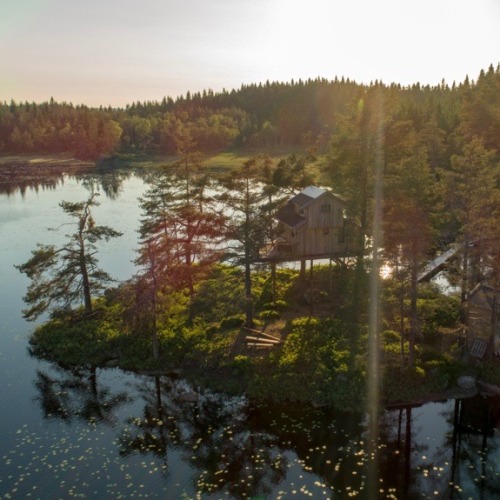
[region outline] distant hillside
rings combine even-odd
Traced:
[[[385,112],[390,120],[410,121],[417,132],[432,124],[451,147],[457,135],[479,136],[489,148],[500,151],[500,70],[491,66],[487,71],[482,71],[476,82],[467,79],[457,85],[423,86],[417,83],[407,88],[393,83],[389,86],[376,82],[367,86],[344,79],[331,81],[319,79],[286,83],[268,82],[263,84],[243,85],[240,89],[215,93],[209,90],[173,99],[169,97],[159,102],[136,102],[124,108],[91,108],[58,102],[30,103],[0,103],[0,154],[69,152],[82,159],[93,159],[116,152],[144,152],[174,154],[192,151],[211,153],[233,149],[299,146],[305,149],[324,150],[337,130],[339,122],[355,118],[357,106],[375,88],[382,89],[385,96]]]

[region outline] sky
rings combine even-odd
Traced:
[[[480,71],[500,62],[500,0],[0,0],[0,101],[30,101],[41,102],[51,99],[93,106],[122,106],[135,101],[160,100],[165,96],[176,97],[190,91],[233,89],[245,84],[273,81],[287,81],[320,77],[330,79],[344,76],[361,84],[379,80],[409,85],[416,83],[435,85],[444,80],[449,84],[477,78]]]

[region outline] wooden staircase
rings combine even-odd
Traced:
[[[282,344],[282,340],[278,338],[258,330],[252,329],[247,327],[243,327],[243,330],[249,333],[245,337],[245,343],[248,348],[257,349],[269,349]]]

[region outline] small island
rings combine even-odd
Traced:
[[[263,160],[253,159],[209,184],[206,171],[193,173],[188,162],[184,174],[176,167],[167,167],[157,172],[148,191],[139,201],[143,209],[137,265],[140,271],[130,281],[110,288],[111,277],[97,266],[96,242],[121,236],[111,228],[97,225],[91,210],[99,201],[94,190],[83,203],[61,203],[61,207],[72,219],[76,231],[62,248],[40,245],[19,269],[33,280],[25,300],[31,306],[24,311],[29,320],[50,309],[50,319],[35,330],[30,342],[31,353],[69,367],[115,367],[147,374],[181,376],[195,385],[259,400],[306,403],[355,411],[365,406],[370,328],[368,314],[370,281],[375,279],[384,289],[377,303],[383,313],[377,335],[382,403],[389,406],[476,395],[479,389],[495,395],[500,378],[495,353],[497,338],[482,331],[482,339],[466,334],[459,294],[446,294],[427,280],[457,253],[449,252],[423,266],[414,284],[418,291],[417,301],[412,289],[411,268],[401,266],[402,256],[384,262],[386,275],[372,265],[365,245],[360,244],[360,227],[349,219],[343,200],[325,189],[309,185],[287,200],[285,192],[262,177]],[[418,332],[411,333],[413,317],[418,317]],[[231,247],[221,247],[221,241],[231,241]],[[265,241],[268,234],[275,235],[274,241]],[[495,300],[482,297],[484,302],[494,304]],[[469,297],[478,297],[478,286]],[[210,198],[203,192],[210,187]]]
[[[1,104],[0,124],[6,138],[1,144],[3,183],[17,171],[25,186],[35,185],[35,170],[50,185],[49,172],[72,168],[87,172],[88,199],[60,203],[72,229],[64,245],[40,243],[28,261],[17,267],[31,279],[26,298],[25,318],[47,318],[32,334],[31,352],[69,366],[116,366],[145,373],[179,373],[200,385],[255,398],[305,402],[348,409],[365,408],[360,402],[371,392],[384,404],[424,401],[480,390],[493,392],[500,381],[498,301],[500,270],[498,255],[499,180],[497,98],[500,70],[492,65],[474,81],[438,86],[363,85],[343,79],[251,85],[230,92],[189,94],[160,102],[136,103],[124,109],[74,107],[62,102]],[[99,174],[140,167],[146,173],[148,189],[137,202],[141,212],[134,275],[118,285],[98,263],[100,247],[120,233],[93,218],[99,193],[119,193],[118,175],[109,185],[98,187]],[[443,292],[430,278],[445,268],[451,289]],[[40,150],[55,157],[55,161],[28,159]],[[493,111],[484,113],[485,101]]]

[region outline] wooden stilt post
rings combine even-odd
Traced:
[[[313,284],[313,259],[311,259],[310,262],[310,289],[309,287],[310,292],[309,296],[310,300],[310,316],[311,318],[314,314],[314,305]]]
[[[330,258],[329,261],[329,287],[330,301],[333,296],[333,267],[332,258]]]
[[[306,272],[306,262],[304,259],[300,261],[300,268],[299,279],[303,281],[305,280]]]

